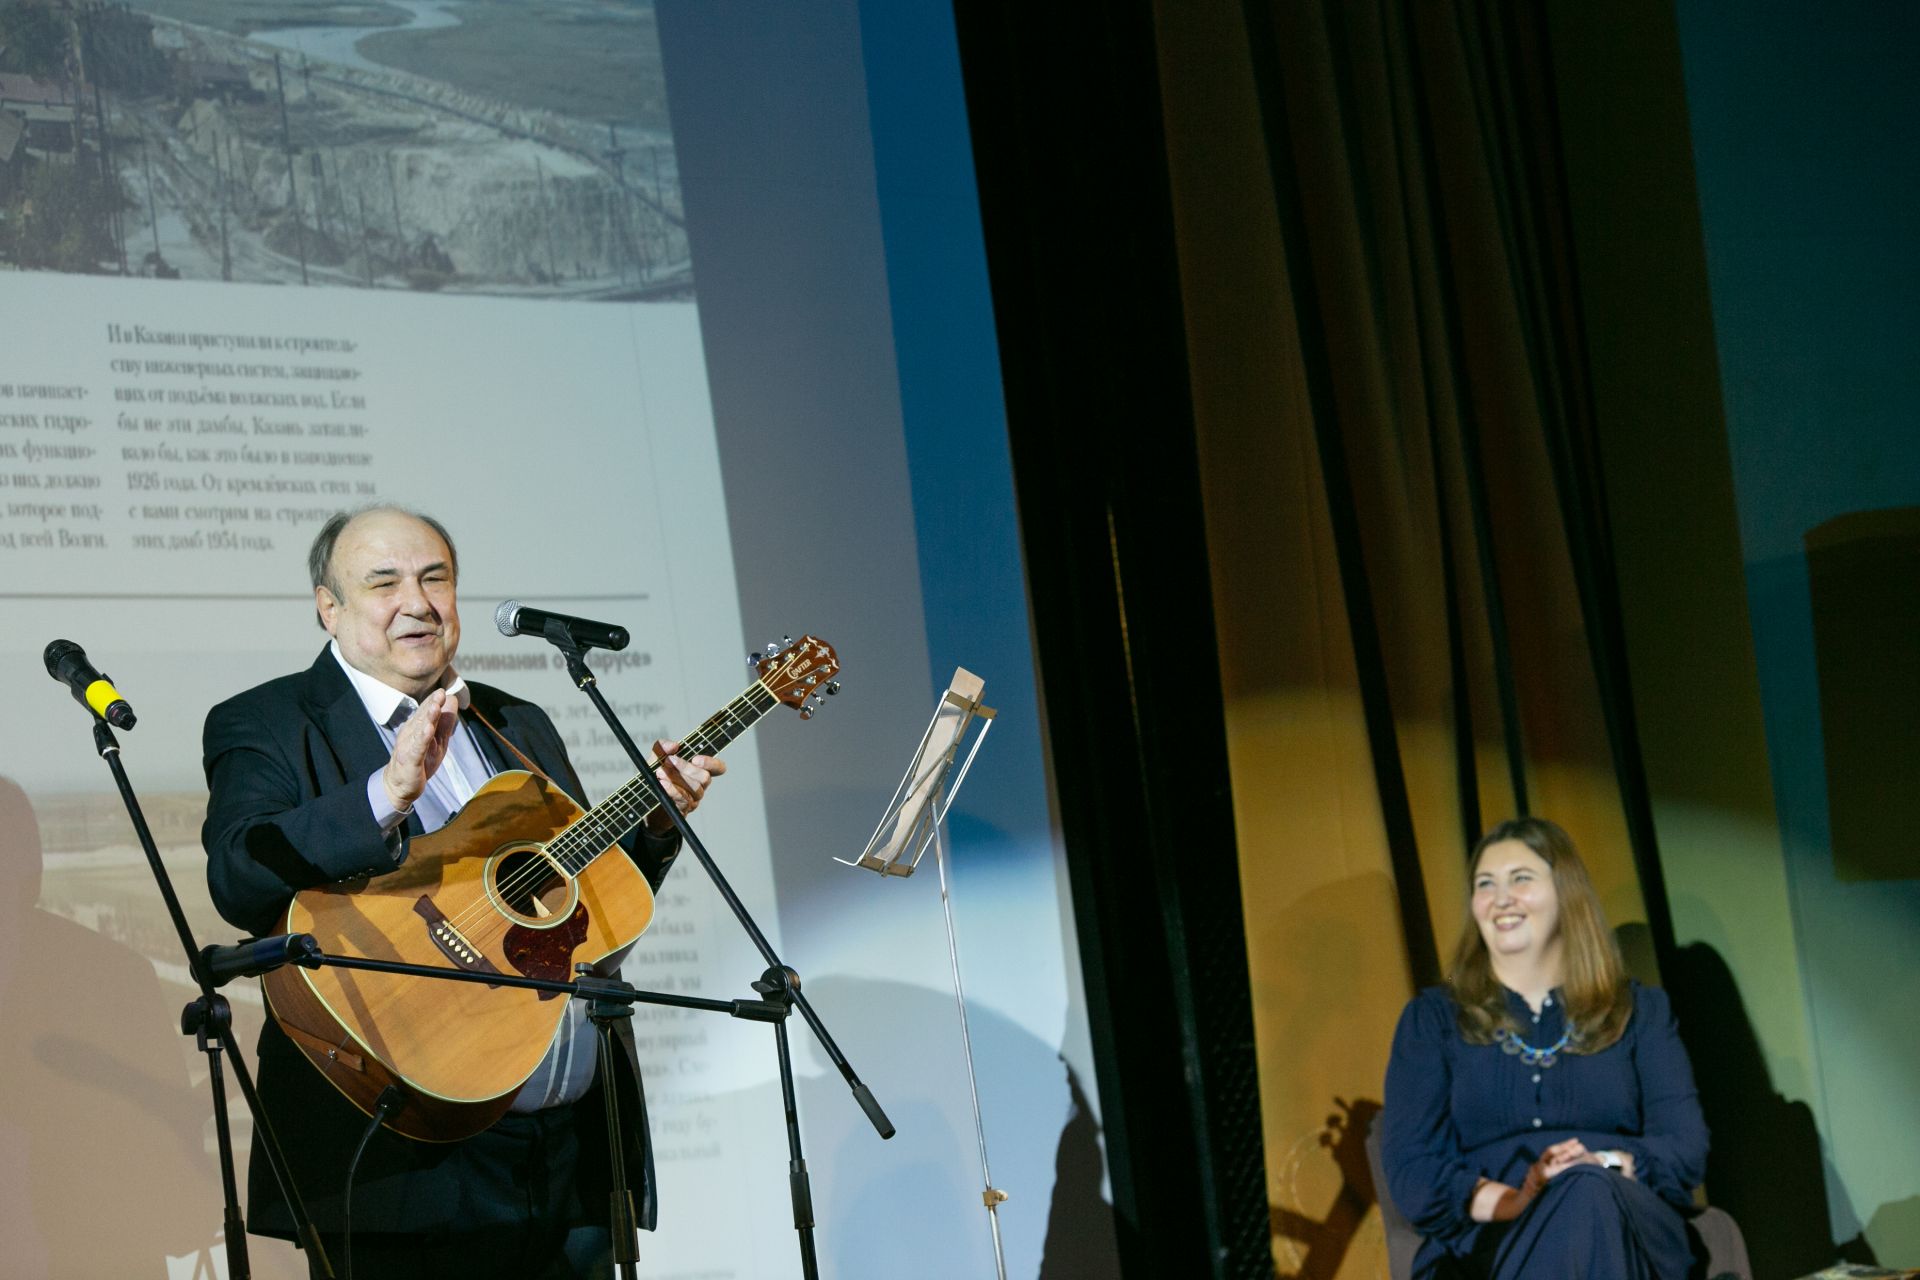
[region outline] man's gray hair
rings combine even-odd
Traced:
[[[448,547],[450,566],[457,581],[458,559],[454,541],[444,525],[431,515],[396,504],[376,502],[337,512],[322,525],[311,545],[308,558],[311,585],[315,588],[325,587],[338,601],[344,597],[332,574],[333,555],[339,538],[349,524],[361,516],[386,511],[415,519],[431,528]],[[325,625],[316,608],[316,619],[324,631]]]

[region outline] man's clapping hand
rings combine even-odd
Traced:
[[[450,742],[459,722],[459,703],[443,689],[434,689],[396,732],[393,753],[383,773],[383,782],[396,810],[406,813],[426,789],[427,783],[445,759]]]

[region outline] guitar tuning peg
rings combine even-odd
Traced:
[[[840,683],[836,680],[831,680],[825,687],[825,691],[829,696],[833,695],[837,695],[841,688]]]
[[[759,664],[762,659],[762,655],[757,651],[749,651],[746,656],[746,663],[750,670],[757,670]]]
[[[799,710],[799,718],[802,720],[810,720],[814,713],[814,707],[803,705]]]
[[[765,645],[764,652],[766,656],[773,656],[778,654],[782,647],[778,642],[770,641]]]

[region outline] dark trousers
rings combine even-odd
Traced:
[[[351,1242],[354,1280],[603,1280],[612,1274],[611,1236],[604,1227],[586,1226],[558,1231],[490,1231],[442,1237],[379,1235],[357,1237]],[[341,1236],[322,1237],[336,1276],[346,1276],[347,1244]]]
[[[457,1187],[459,1210],[449,1226],[420,1232],[356,1231],[350,1242],[341,1234],[321,1234],[336,1276],[346,1276],[347,1250],[351,1247],[354,1280],[432,1280],[443,1275],[449,1280],[566,1280],[607,1277],[611,1269],[611,1241],[606,1228],[588,1222],[606,1212],[590,1213],[577,1191],[580,1154],[571,1106],[527,1115],[508,1115],[486,1132],[447,1149],[448,1159],[436,1170],[436,1178]],[[356,1207],[367,1212],[356,1191]]]

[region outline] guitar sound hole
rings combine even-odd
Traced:
[[[494,869],[495,891],[510,910],[524,918],[538,922],[550,921],[570,909],[570,885],[537,849],[522,849],[509,853],[497,862]]]

